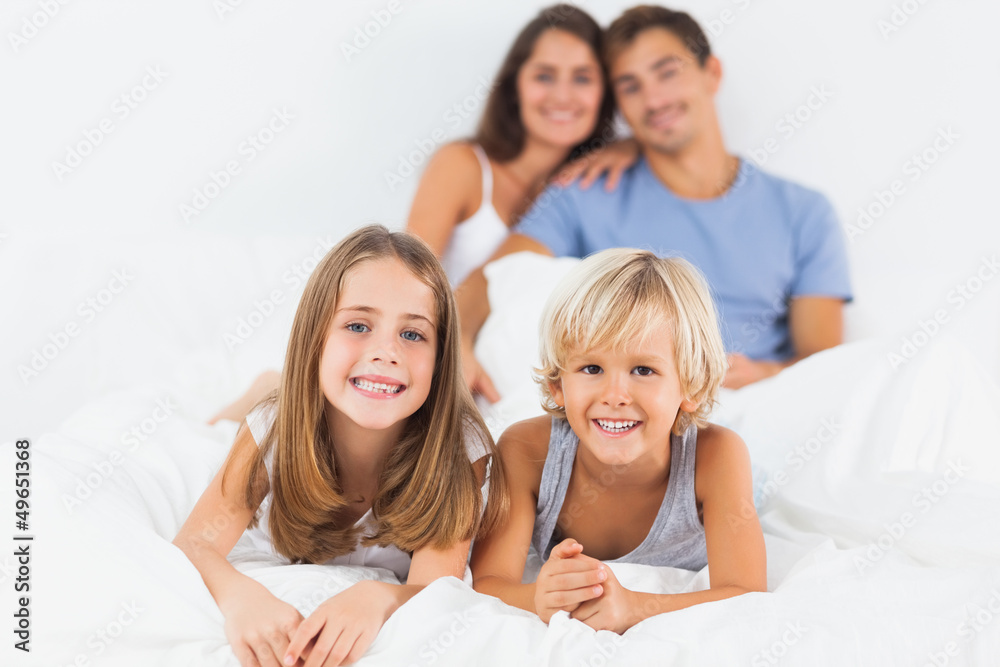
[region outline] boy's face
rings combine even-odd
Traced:
[[[654,27],[643,31],[609,63],[611,85],[619,108],[643,148],[666,154],[675,154],[690,144],[706,128],[717,123],[713,100],[721,78],[721,66],[714,56],[709,57],[704,66],[699,66],[695,56],[677,36],[664,28]]]
[[[608,349],[574,350],[567,359],[566,372],[550,387],[554,401],[566,410],[566,418],[582,444],[597,460],[606,465],[623,465],[661,458],[664,448],[669,446],[670,433],[679,409],[691,412],[698,406],[683,395],[676,367],[673,346],[668,327],[662,326],[663,335],[650,336],[648,341],[639,341],[627,346],[628,352],[616,352]]]

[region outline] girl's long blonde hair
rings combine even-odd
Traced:
[[[395,546],[410,553],[425,546],[444,548],[493,528],[507,505],[506,484],[494,444],[462,377],[457,310],[446,275],[430,249],[418,238],[374,224],[352,232],[326,255],[308,280],[293,323],[278,393],[264,400],[275,402],[276,417],[248,471],[244,498],[251,508],[267,494],[265,459],[273,449],[269,527],[275,549],[293,562],[319,563],[357,549],[359,537],[364,545]],[[437,332],[436,360],[428,398],[406,422],[403,435],[386,457],[372,508],[377,528],[373,535],[359,535],[359,529],[347,525],[343,513],[348,504],[337,473],[336,434],[330,432],[319,377],[320,359],[346,275],[360,263],[385,258],[395,258],[432,290],[436,302]],[[481,488],[464,444],[469,438],[482,440],[492,457],[488,488],[491,499],[483,515]]]

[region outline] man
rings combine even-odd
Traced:
[[[544,193],[491,259],[521,251],[560,256],[583,256],[612,246],[647,248],[661,255],[679,255],[691,261],[705,274],[717,303],[730,366],[724,384],[734,389],[773,375],[801,359],[842,342],[842,305],[852,298],[843,239],[832,208],[821,194],[765,173],[725,150],[713,100],[721,79],[721,64],[712,53],[703,31],[688,14],[654,6],[639,6],[628,10],[611,24],[605,36],[605,58],[617,103],[643,154],[613,191],[576,186]],[[462,321],[464,369],[471,388],[494,402],[500,397],[472,354],[475,337],[489,313],[485,277],[479,268],[456,291]]]

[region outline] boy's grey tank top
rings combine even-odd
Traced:
[[[694,485],[697,432],[697,426],[691,425],[683,436],[671,435],[670,469],[667,487],[662,503],[651,528],[643,542],[631,552],[610,562],[631,563],[674,567],[697,571],[708,565],[704,529],[698,518]],[[553,417],[548,451],[541,478],[532,544],[544,562],[555,543],[553,537],[568,487],[579,441],[566,420]],[[599,493],[593,502],[601,502]]]

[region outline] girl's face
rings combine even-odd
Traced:
[[[600,65],[589,45],[575,35],[559,29],[548,29],[538,38],[531,55],[518,71],[517,84],[521,118],[529,140],[569,149],[586,139],[595,129],[604,92]]]
[[[437,344],[436,304],[433,291],[397,259],[388,258],[362,262],[346,275],[320,361],[319,376],[320,386],[333,413],[334,425],[350,423],[367,431],[383,431],[395,427],[401,428],[408,417],[415,413],[428,397],[435,363]]]

